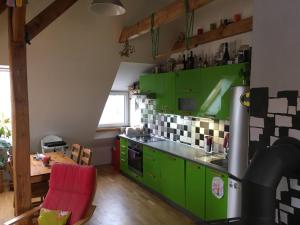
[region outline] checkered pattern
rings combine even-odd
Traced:
[[[208,135],[212,136],[214,141],[214,152],[223,152],[223,144],[225,135],[229,132],[229,121],[215,120],[204,118],[182,116],[166,114],[159,113],[155,111],[156,101],[147,99],[142,97],[137,97],[135,101],[136,101],[136,106],[138,106],[141,111],[142,116],[141,120],[142,124],[146,125],[152,134],[158,136],[163,137],[170,140],[182,143],[198,148],[204,148],[204,137]]]
[[[253,88],[251,91],[251,107],[250,130],[250,157],[252,157],[256,150],[262,147],[266,147],[270,146],[281,137],[287,137],[287,136],[296,138],[300,140],[300,99],[298,91],[281,91],[277,93],[277,96],[269,96],[269,88]],[[277,202],[276,216],[275,220],[277,224],[300,225],[300,175],[296,174],[294,175],[284,176],[277,188],[276,198]]]

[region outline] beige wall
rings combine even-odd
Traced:
[[[158,0],[153,1],[141,0],[123,0],[130,14],[122,17],[109,18],[93,15],[88,9],[89,0],[79,0],[76,4],[32,41],[32,45],[28,47],[28,73],[31,145],[32,152],[40,150],[39,143],[42,137],[49,134],[61,135],[70,143],[76,142],[97,148],[97,155],[95,164],[104,163],[109,163],[110,157],[110,146],[97,147],[100,139],[114,136],[116,134],[104,134],[104,136],[94,135],[104,105],[121,62],[131,62],[152,63],[150,34],[145,35],[131,42],[136,47],[136,54],[129,58],[120,58],[118,54],[121,48],[118,42],[120,31],[125,23],[129,24],[141,17],[149,16],[152,10],[160,8],[162,1]],[[179,20],[161,28],[161,36],[160,51],[164,52],[172,47],[178,32],[183,30],[183,20]],[[5,12],[0,18],[0,64],[8,64],[7,31],[7,16]],[[217,6],[231,7],[225,4],[228,0],[216,0],[216,7],[207,6],[207,11],[202,11],[196,14],[196,21],[201,20],[205,24],[211,23],[211,15],[215,15]],[[32,18],[42,9],[54,0],[31,0],[28,5],[28,20]],[[230,0],[231,5],[238,4],[239,0]],[[248,3],[244,6],[251,4],[251,0],[242,0]],[[222,13],[218,12],[217,20]],[[165,4],[171,0],[163,0]],[[239,6],[243,8],[243,4]]]
[[[151,62],[150,36],[147,35],[133,42],[137,50],[135,55],[130,58],[120,58],[119,53],[121,47],[118,43],[119,36],[127,15],[120,17],[104,17],[92,14],[88,8],[88,0],[79,0],[76,4],[34,39],[28,49],[28,74],[30,121],[31,147],[33,152],[40,150],[40,139],[44,136],[50,134],[60,135],[70,143],[74,142],[94,147],[102,143],[97,141],[103,137],[95,136],[95,131],[103,108],[117,72],[121,61]],[[8,65],[7,28],[7,16],[5,12],[0,18],[0,64]],[[28,5],[28,21],[32,18],[42,9],[54,0],[32,0]],[[106,146],[97,148],[95,164],[106,163],[110,162],[110,148]],[[169,36],[162,39],[164,46],[168,46]],[[127,7],[134,7],[134,1],[130,1]],[[134,10],[131,10],[134,16]]]

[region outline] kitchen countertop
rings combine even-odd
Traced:
[[[220,159],[224,159],[224,154],[219,153],[209,154],[204,151],[204,149],[193,148],[193,147],[180,143],[175,142],[164,139],[160,140],[162,141],[150,142],[138,142],[146,146],[148,146],[157,150],[159,150],[184,159],[190,161],[204,165],[208,167],[224,173],[228,173],[228,168],[224,167],[214,164],[211,163],[211,161]],[[139,141],[137,141],[123,134],[118,137],[124,138],[137,142]]]

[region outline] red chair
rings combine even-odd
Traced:
[[[23,220],[30,218],[42,208],[53,210],[71,211],[71,217],[68,224],[71,225],[78,225],[85,224],[91,217],[96,207],[91,204],[93,200],[96,188],[96,168],[89,166],[85,166],[61,164],[55,164],[52,168],[50,180],[49,185],[49,190],[43,203],[39,206],[3,224],[8,225],[14,224]]]

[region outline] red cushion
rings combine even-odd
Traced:
[[[54,210],[72,211],[71,217],[68,224],[72,225],[84,217],[93,200],[94,193],[96,184],[96,170],[94,167],[88,166],[71,165],[63,164],[56,164],[52,166],[52,170],[50,178],[49,189],[43,204],[43,208]]]

